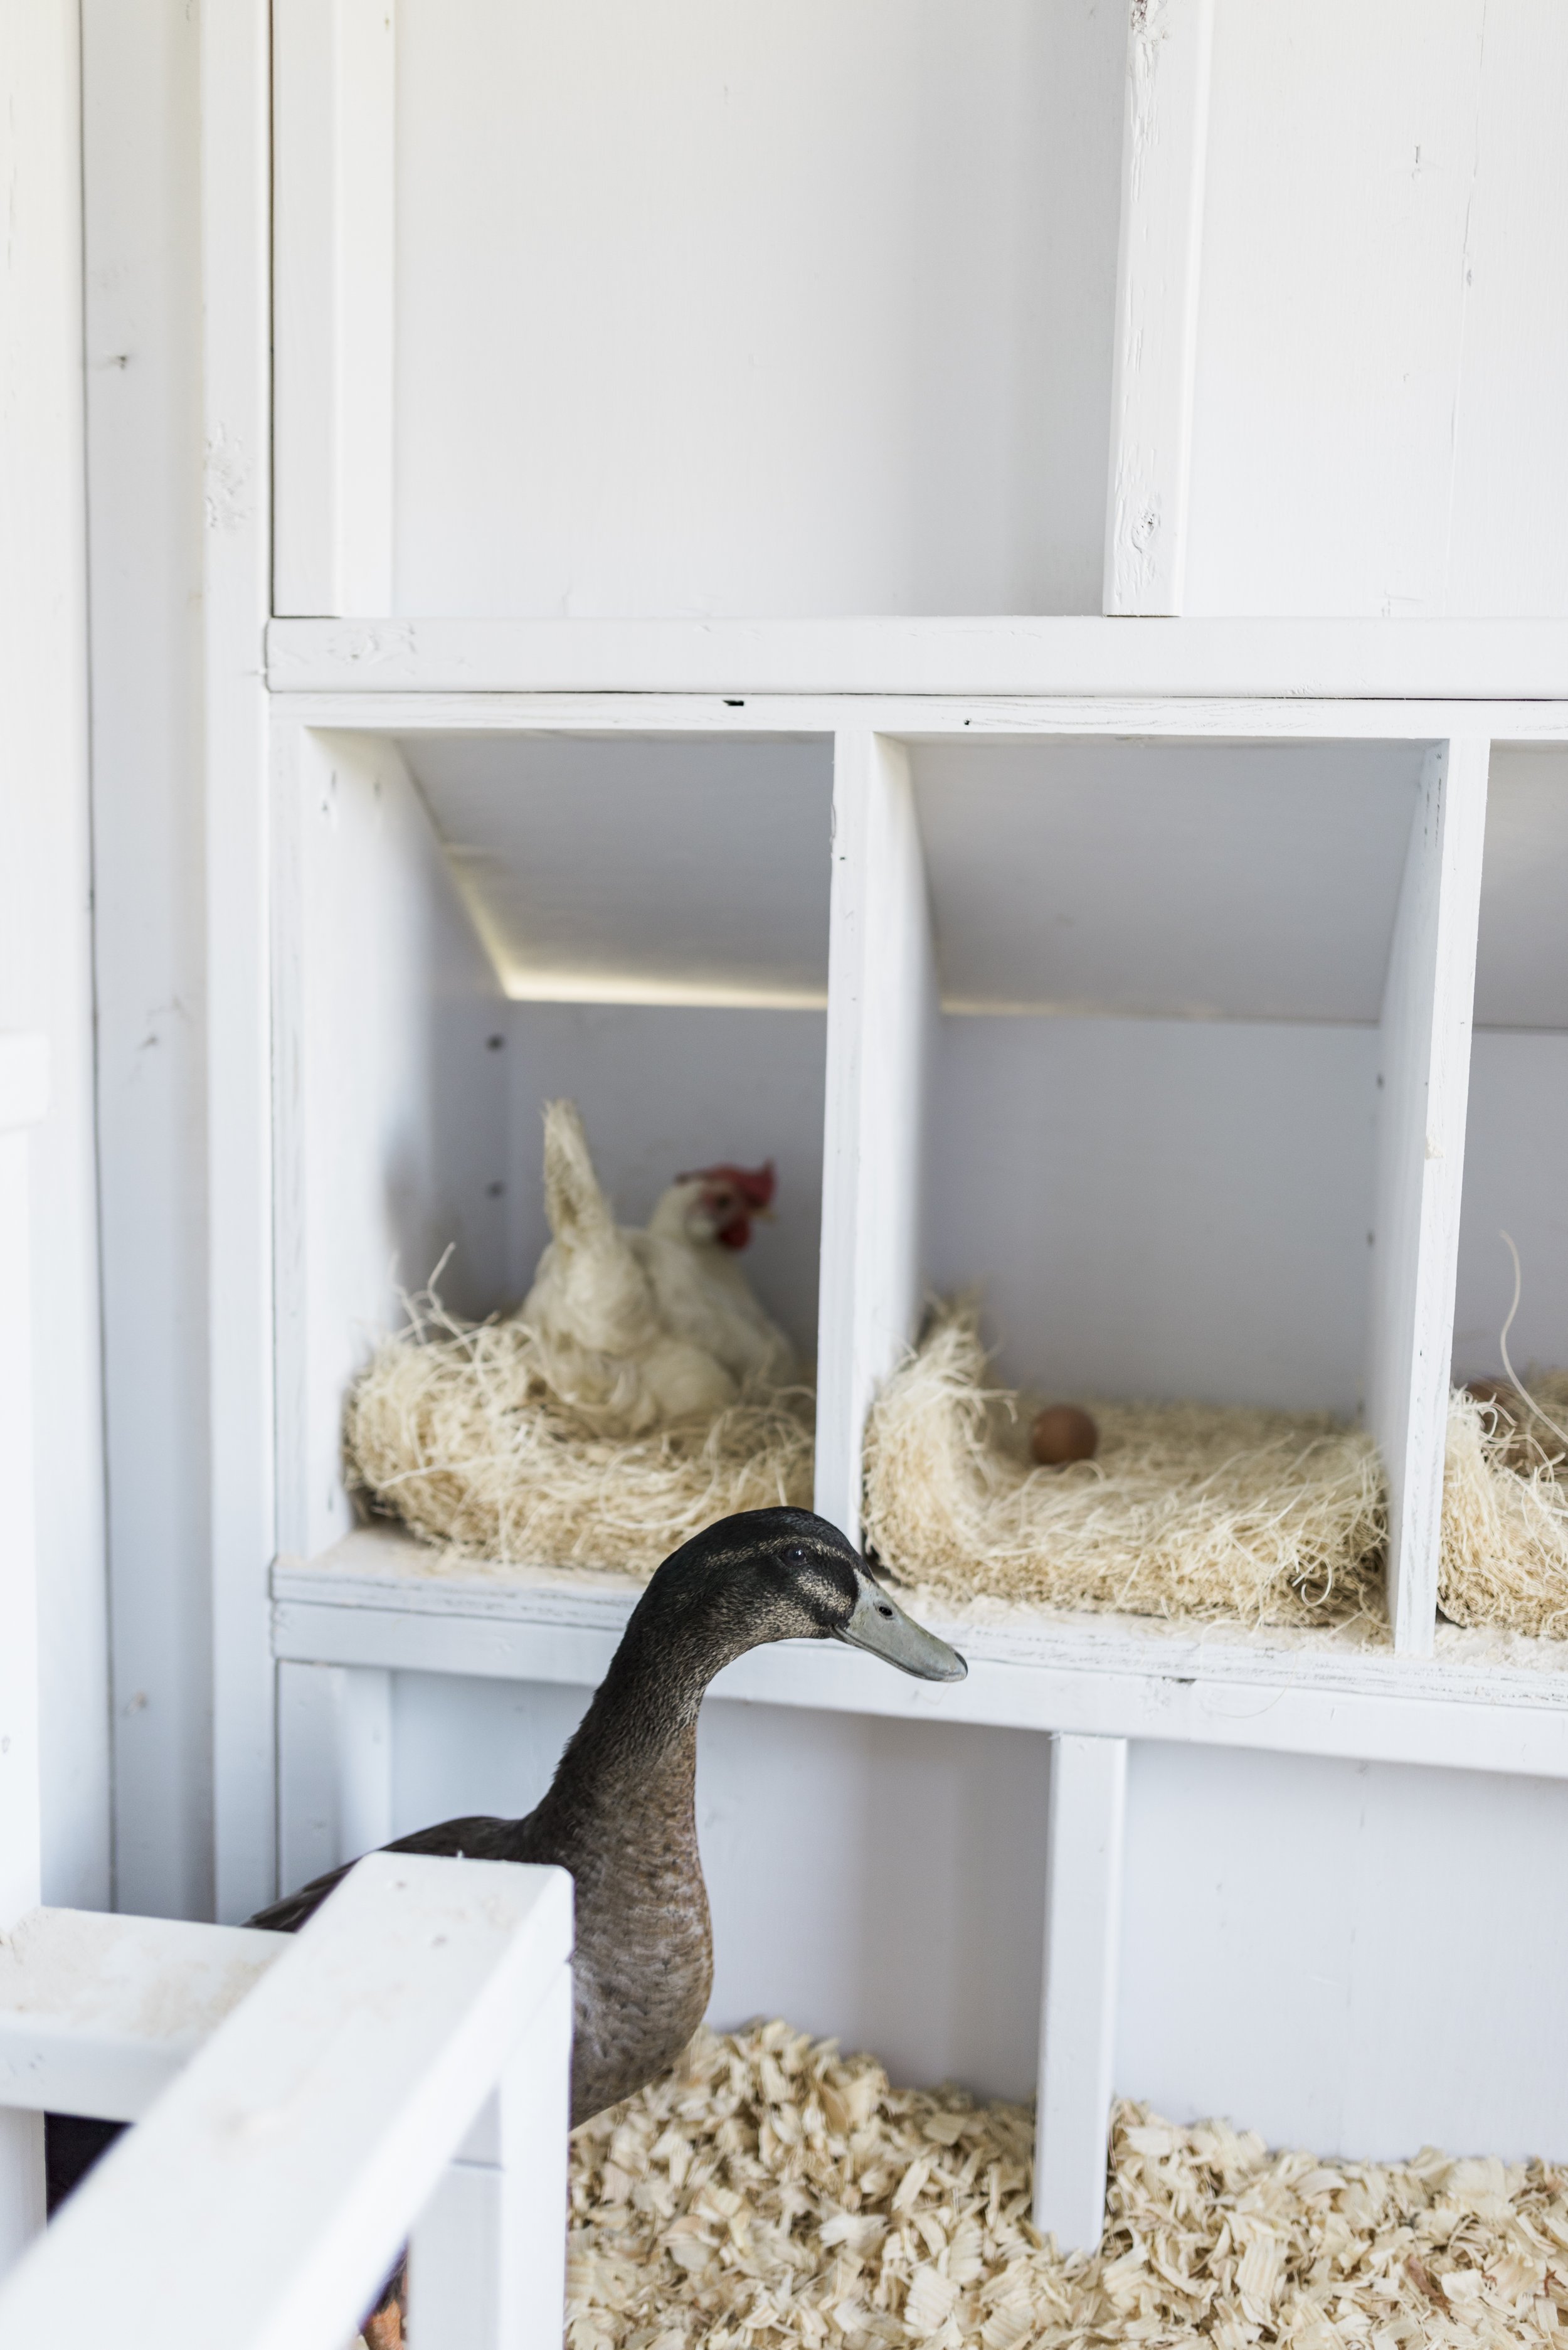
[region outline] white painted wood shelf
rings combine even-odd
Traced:
[[[1375,1627],[1349,1626],[1296,1632],[978,1604],[960,1611],[915,1605],[915,1611],[966,1655],[970,1677],[952,1688],[915,1681],[832,1643],[794,1643],[760,1649],[726,1669],[712,1688],[719,1699],[940,1721],[1568,1777],[1568,1645],[1440,1628],[1431,1659],[1397,1658]],[[641,1587],[625,1575],[556,1569],[446,1568],[436,1553],[396,1532],[362,1527],[314,1561],[279,1560],[273,1575],[275,1654],[287,1662],[592,1687],[601,1678]]]

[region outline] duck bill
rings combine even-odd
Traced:
[[[863,1569],[857,1573],[858,1596],[851,1619],[834,1636],[846,1643],[865,1649],[907,1673],[929,1680],[952,1682],[967,1677],[967,1662],[955,1649],[911,1619]]]

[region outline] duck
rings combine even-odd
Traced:
[[[571,2126],[575,2128],[666,2073],[677,2063],[704,2015],[712,1985],[711,1929],[696,1828],[695,1785],[698,1717],[707,1687],[723,1668],[756,1647],[789,1639],[835,1639],[924,1680],[953,1683],[967,1675],[964,1658],[907,1614],[840,1530],[815,1513],[783,1506],[737,1513],[711,1524],[663,1560],[639,1599],[608,1668],[538,1805],[520,1820],[464,1814],[394,1840],[388,1851],[561,1866],[575,1880]],[[110,2126],[48,2117],[51,2210],[117,2134]],[[256,1913],[250,1924],[277,1933],[298,1931],[347,1874],[347,1864]],[[402,2341],[403,2283],[399,2269],[362,2328],[368,2350],[392,2350]],[[93,2131],[101,2137],[67,2179],[73,2146],[86,2152]]]

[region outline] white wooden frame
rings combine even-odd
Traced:
[[[7,1496],[5,1539],[0,1545],[0,1947],[39,1900],[41,1870],[36,1572],[35,1546],[31,1318],[29,1132],[46,1115],[49,1088],[48,1044],[38,1034],[0,1034],[0,1240],[7,1272],[0,1289],[0,1479]],[[31,2115],[0,2110],[0,2276],[43,2220],[44,2178],[41,2126]]]
[[[274,204],[275,450],[278,470],[290,490],[276,519],[274,608],[283,614],[381,613],[392,608],[393,508],[395,12],[389,0],[274,0]]]
[[[560,2340],[564,2298],[571,2006],[572,1885],[561,1870],[379,1853],[360,1863],[297,1937],[46,1910],[26,1918],[0,1961],[0,2104],[139,2120],[0,2288],[0,2327],[8,2342],[78,2350],[101,2340],[105,2279],[113,2278],[116,2338],[138,2350],[202,2350],[218,2336],[251,2350],[340,2350],[410,2231],[410,2308],[425,2350],[545,2350]]]
[[[1432,1509],[1441,1451],[1433,1392],[1452,1314],[1454,1190],[1462,1144],[1480,770],[1487,738],[1568,741],[1568,634],[1555,622],[1162,621],[1123,617],[1180,610],[1210,0],[1133,0],[1105,590],[1107,619],[742,622],[434,620],[390,617],[390,368],[368,384],[366,364],[390,343],[389,43],[349,92],[345,42],[378,39],[364,0],[278,8],[280,77],[297,40],[319,45],[313,105],[279,126],[277,447],[288,477],[265,678],[281,726],[810,729],[839,736],[824,1259],[822,1503],[853,1519],[861,1408],[912,1325],[913,1163],[878,1126],[878,1099],[908,1139],[919,1127],[928,942],[898,740],[929,731],[1415,740],[1454,746],[1428,784],[1440,834],[1415,847],[1383,1026],[1406,1076],[1385,1122],[1373,1410],[1397,1490],[1394,1612],[1402,1652],[1103,1622],[963,1632],[971,1677],[959,1690],[902,1685],[849,1655],[767,1650],[731,1669],[726,1695],[1033,1726],[1055,1736],[1049,1982],[1102,2052],[1115,1941],[1116,1754],[1133,1735],[1568,1776],[1568,1675],[1497,1667],[1460,1634],[1431,1642]],[[265,742],[269,704],[255,673],[265,599],[266,512],[265,464],[267,47],[262,0],[209,1],[204,29],[209,439],[213,448],[208,614],[213,1087],[214,1546],[219,1853],[223,1914],[241,1915],[272,1889],[274,1717],[260,1636],[275,1508],[265,1399],[272,1354]],[[400,1578],[389,1554],[353,1553],[325,1580],[299,1561],[278,1565],[272,1634],[283,1698],[285,1845],[290,1868],[378,1820],[388,1674],[406,1669],[589,1683],[601,1674],[630,1601],[545,1575],[504,1591]],[[1044,2207],[1065,2243],[1092,2226],[1100,2073],[1071,2095],[1047,2043],[1041,2114],[1068,2116],[1042,2165]],[[861,1150],[895,1172],[895,1213],[885,1233],[867,1232]],[[903,987],[878,997],[867,922],[902,935]],[[355,213],[341,193],[355,154],[368,199]],[[1065,1898],[1071,1870],[1099,1888],[1086,1908]],[[890,868],[868,853],[876,839],[906,844]]]
[[[837,1650],[764,1650],[730,1669],[719,1688],[729,1698],[1033,1728],[1052,1733],[1054,1756],[1037,2186],[1039,2218],[1064,2246],[1096,2241],[1112,2054],[1126,1741],[1137,1736],[1568,1776],[1568,1674],[1497,1671],[1459,1635],[1433,1658],[1437,1523],[1480,854],[1490,732],[1568,734],[1557,712],[1439,704],[1142,696],[895,698],[384,692],[356,669],[351,691],[275,696],[277,773],[294,772],[296,731],[824,732],[836,737],[818,1440],[818,1504],[843,1523],[857,1525],[860,1438],[867,1402],[918,1326],[918,1236],[925,1076],[938,1003],[929,915],[906,743],[991,736],[1431,743],[1414,818],[1384,1009],[1384,1043],[1409,1079],[1388,1097],[1380,1152],[1380,1223],[1387,1228],[1374,1293],[1371,1380],[1395,1471],[1397,1654],[1332,1635],[1261,1636],[1101,1620],[953,1627],[972,1669],[956,1690],[898,1681]],[[450,1671],[591,1685],[606,1668],[631,1600],[543,1572],[508,1590],[400,1576],[382,1537],[352,1535],[329,1575],[286,1564],[275,1577],[286,1875],[328,1866],[355,1849],[348,1821],[382,1818],[380,1728],[391,1671]],[[286,1205],[297,1191],[280,1099],[280,1264],[292,1263]]]
[[[1106,615],[1179,615],[1183,608],[1213,0],[1131,0],[1125,90],[1123,155],[1103,604]]]

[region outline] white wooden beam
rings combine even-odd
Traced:
[[[45,1116],[48,1094],[48,1048],[42,1035],[11,1033],[0,1036],[0,1249],[5,1271],[0,1284],[0,1490],[5,1496],[5,1528],[0,1543],[0,1950],[5,1946],[17,1921],[38,1903],[40,1886],[38,1657],[34,1521],[29,1131]],[[0,2275],[4,2275],[44,2223],[42,2124],[30,2113],[0,2111]]]
[[[278,1664],[279,1815],[279,1885],[290,1890],[388,1842],[392,1835],[391,1674],[385,1669],[288,1662]]]
[[[907,751],[898,743],[857,728],[836,737],[816,1443],[816,1508],[856,1541],[859,1540],[863,1434],[867,1411],[877,1389],[915,1335],[920,1310],[920,1204],[927,1071],[937,1015],[937,982],[924,865]]]
[[[269,832],[267,789],[267,698],[259,666],[270,592],[269,237],[269,56],[267,0],[210,0],[202,12],[201,52],[203,407],[206,459],[203,566],[208,1202],[208,1338],[213,1668],[213,1797],[217,1907],[222,1918],[242,1919],[272,1898],[275,1858],[274,1678],[268,1655],[266,1575],[275,1550]]]
[[[276,0],[274,7],[276,529],[274,608],[282,615],[382,615],[393,609],[393,510],[395,13],[390,0]]]
[[[1062,2251],[1098,2249],[1103,2230],[1118,1981],[1127,1751],[1122,1739],[1056,1734],[1051,1740],[1045,1930],[1036,2129],[1033,2219]]]
[[[1122,182],[1103,607],[1106,615],[1178,615],[1183,610],[1193,384],[1196,350],[1213,0],[1131,0],[1125,96]]]
[[[38,1907],[0,1942],[0,2106],[128,2121],[139,2119],[288,1945],[280,1935],[253,1929]]]
[[[117,2339],[137,2350],[205,2350],[219,2336],[234,2350],[338,2350],[519,2043],[543,2009],[557,2020],[571,1950],[572,1885],[564,1870],[381,1853],[362,1862],[210,2039],[137,2129],[112,2150],[19,2266],[0,2299],[0,2339],[58,2350],[88,2350],[102,2340],[105,2280],[112,2280]],[[547,2054],[564,2076],[566,2051],[556,2022]]]
[[[517,2345],[558,2343],[563,2324],[568,2189],[569,2070],[573,2019],[571,1975],[565,1969],[503,2071],[500,2083],[455,2159],[447,2168],[414,2229],[410,2248],[410,2336],[423,2350],[517,2350]]]
[[[1377,1173],[1368,1377],[1368,1421],[1382,1451],[1388,1488],[1387,1598],[1396,1649],[1405,1656],[1428,1657],[1435,1638],[1440,1523],[1490,744],[1478,736],[1456,739],[1431,750],[1425,764],[1395,925],[1382,1016]]]

